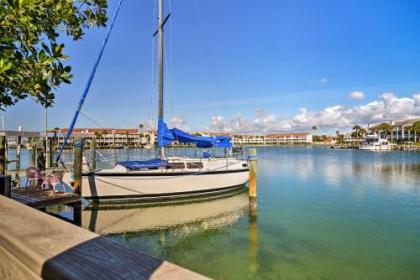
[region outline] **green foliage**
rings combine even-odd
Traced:
[[[354,125],[352,129],[353,129],[352,136],[353,137],[357,139],[360,139],[367,134],[367,130],[358,125]]]
[[[313,135],[313,142],[324,142],[327,138],[327,136],[325,135]]]
[[[0,109],[4,110],[8,106],[12,105],[30,95],[38,102],[47,107],[52,105],[55,97],[54,92],[61,83],[69,83],[72,76],[70,66],[63,65],[63,61],[67,60],[68,56],[64,52],[64,44],[59,42],[60,36],[65,35],[70,36],[74,41],[82,38],[85,29],[95,26],[105,26],[107,21],[106,10],[108,0],[0,0]]]
[[[420,133],[420,121],[418,121],[414,122],[409,128],[409,131],[413,132]]]
[[[386,135],[390,135],[392,131],[392,125],[388,123],[382,123],[372,128],[373,131],[376,132],[382,132],[386,134]]]

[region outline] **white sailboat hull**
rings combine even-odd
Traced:
[[[207,174],[155,176],[101,176],[97,175],[83,176],[82,189],[82,196],[88,199],[103,198],[101,199],[126,198],[134,198],[161,197],[179,195],[184,195],[211,192],[222,191],[226,189],[244,185],[248,180],[248,169],[241,172],[235,172]]]
[[[169,170],[165,169],[149,171],[128,171],[119,167],[109,170],[103,170],[98,172],[86,173],[82,179],[82,196],[90,200],[101,199],[162,199],[174,197],[182,197],[224,192],[242,186],[248,182],[249,176],[248,166],[245,161],[238,161],[228,166],[219,166],[225,162],[218,160],[208,164],[216,168],[206,168],[202,170]]]

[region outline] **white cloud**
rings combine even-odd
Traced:
[[[189,126],[187,124],[187,120],[183,117],[177,117],[175,116],[171,118],[168,123],[169,127],[175,127],[182,130],[186,131],[190,131],[191,130]]]
[[[349,96],[351,99],[360,100],[364,99],[365,98],[365,94],[363,92],[359,91],[355,91],[351,92]]]
[[[328,79],[326,78],[321,78],[319,81],[319,83],[327,83],[328,81]]]
[[[300,108],[296,114],[286,119],[283,119],[273,114],[260,109],[256,110],[253,119],[248,119],[239,115],[229,122],[221,116],[216,116],[212,118],[208,130],[216,131],[246,133],[263,133],[283,131],[310,130],[312,126],[316,126],[320,129],[326,130],[340,128],[350,128],[355,124],[370,124],[393,120],[398,120],[411,118],[420,116],[420,92],[410,97],[399,97],[394,94],[388,92],[379,96],[378,100],[363,105],[348,107],[341,105],[330,106],[320,111],[311,111],[306,108]]]

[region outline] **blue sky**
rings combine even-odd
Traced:
[[[167,10],[171,5],[172,15],[166,27],[166,116],[171,125],[177,125],[194,130],[235,130],[247,132],[260,132],[309,129],[314,125],[325,131],[344,129],[354,123],[369,123],[420,115],[420,1],[289,1],[189,0],[177,1],[165,2]],[[83,110],[97,122],[81,115],[78,127],[112,126],[117,127],[133,127],[148,120],[151,116],[156,120],[156,87],[153,94],[152,115],[150,103],[152,88],[152,35],[155,29],[155,1],[149,0],[139,1],[125,0]],[[106,31],[106,29],[88,31],[83,40],[76,42],[63,38],[73,68],[74,78],[71,85],[64,85],[57,91],[55,107],[49,111],[49,127],[64,127],[68,126]],[[43,128],[43,108],[27,99],[3,113],[8,130],[22,124],[25,130],[35,130]],[[109,9],[111,15],[118,1],[109,0]],[[362,92],[358,99],[349,98],[353,91]]]

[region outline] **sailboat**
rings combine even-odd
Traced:
[[[175,141],[182,143],[190,143],[199,148],[214,149],[212,148],[232,149],[231,137],[225,136],[218,136],[210,137],[193,135],[176,128],[169,129],[164,121],[164,54],[163,50],[164,44],[164,35],[163,28],[168,16],[163,19],[163,0],[158,0],[159,12],[157,33],[158,37],[158,135],[159,158],[142,161],[125,161],[119,162],[112,168],[84,172],[82,176],[82,197],[93,200],[125,200],[130,199],[141,200],[164,199],[191,196],[200,196],[208,194],[216,194],[236,189],[245,185],[248,180],[248,165],[247,161],[226,156],[222,158],[213,157],[208,153],[204,153],[202,158],[176,157],[169,157],[165,155],[165,147]]]

